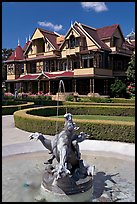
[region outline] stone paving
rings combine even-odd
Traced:
[[[21,130],[15,127],[14,124],[13,116],[2,116],[2,181],[2,202],[36,202],[36,197],[39,196],[39,192],[41,180],[41,177],[44,171],[44,162],[49,157],[48,152],[39,141],[29,141],[28,137],[30,133]],[[93,141],[93,145],[89,145],[89,141],[87,141],[86,146],[81,143],[81,148],[82,158],[89,164],[96,166],[95,173],[93,179],[93,183],[92,202],[135,202],[135,165],[134,144],[127,144],[109,143],[102,143]],[[106,146],[105,145],[109,146],[105,152]],[[126,155],[126,148],[128,153]],[[51,138],[51,136],[46,136]],[[104,147],[103,149],[102,144]]]

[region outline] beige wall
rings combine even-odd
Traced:
[[[94,68],[82,68],[80,69],[75,69],[74,72],[74,76],[79,75],[83,76],[82,75],[90,74],[94,74]]]
[[[86,38],[86,39],[88,50],[97,49],[98,48],[96,44],[90,39],[87,37]]]
[[[33,41],[34,40],[39,38],[43,38],[43,36],[41,32],[40,33],[39,29],[36,29],[36,30],[31,40]]]
[[[15,75],[7,75],[7,80],[15,80]]]
[[[109,40],[107,39],[108,40],[103,40],[104,43],[109,47],[110,47],[110,38]]]

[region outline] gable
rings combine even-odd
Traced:
[[[38,28],[37,28],[32,37],[31,40],[34,40],[39,38],[43,38],[44,37],[41,32],[40,32]]]
[[[68,34],[65,39],[69,39],[71,35],[74,35],[74,37],[79,37],[79,35],[77,31],[75,30],[73,29],[75,28],[71,28]]]
[[[122,41],[123,39],[123,35],[118,27],[117,27],[113,34],[113,36],[121,39]]]

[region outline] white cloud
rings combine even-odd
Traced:
[[[44,27],[48,27],[53,30],[56,31],[58,31],[62,29],[64,27],[60,24],[61,25],[55,25],[50,22],[45,22],[47,21],[41,22],[43,21],[38,21],[38,23],[39,25]]]
[[[97,12],[107,11],[108,9],[104,2],[81,2],[81,6],[85,9],[89,10],[92,9]]]

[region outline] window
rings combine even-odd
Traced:
[[[89,68],[93,67],[93,56],[89,55],[83,55],[82,58],[82,64],[83,68]]]
[[[44,68],[45,70],[45,72],[49,72],[49,61],[45,61],[44,65],[45,64]]]
[[[48,43],[47,47],[47,51],[49,51],[51,47],[49,43]]]
[[[71,35],[70,38],[70,48],[74,48],[75,46],[75,39],[74,35]]]
[[[63,69],[64,71],[67,70],[67,63],[65,62],[63,62]]]
[[[21,72],[23,75],[24,71],[24,64],[21,64]]]
[[[84,59],[84,63],[83,67],[86,68],[88,67],[88,59]]]
[[[55,65],[54,61],[50,61],[50,71],[55,71],[55,66],[54,63]]]
[[[43,63],[44,62],[40,61],[38,62],[37,63],[37,72],[41,72],[43,69]]]
[[[78,47],[79,45],[79,38],[75,38],[75,46]]]
[[[14,64],[10,64],[8,65],[7,66],[7,74],[9,75],[13,75],[14,73]]]
[[[30,73],[36,73],[36,63],[32,63],[31,65],[30,63]]]
[[[89,61],[89,67],[93,67],[93,58],[90,58]]]
[[[80,68],[80,62],[78,60],[74,60],[76,61],[73,61],[73,69],[77,69]]]

